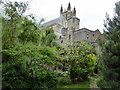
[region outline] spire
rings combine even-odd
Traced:
[[[61,13],[63,12],[63,8],[61,4],[60,14]]]
[[[73,13],[76,15],[76,10],[74,5]]]
[[[70,2],[69,2],[67,10],[71,10],[71,6]]]

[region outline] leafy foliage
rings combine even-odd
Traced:
[[[92,46],[88,46],[86,43],[78,42],[76,45],[76,43],[69,47],[66,52],[67,52],[67,56],[69,61],[68,60],[70,71],[70,77],[72,81],[72,82],[77,81],[84,80],[88,78],[88,76],[90,76],[94,71],[94,70],[96,63],[96,57],[93,53],[92,55]]]
[[[20,35],[18,37],[19,39],[23,44],[27,42],[31,42],[38,43],[37,41],[39,40],[40,35],[40,31],[39,31],[37,26],[34,22],[30,20],[26,17],[25,17],[22,22],[21,25],[22,30],[21,31]]]
[[[60,63],[53,59],[56,58],[57,60],[57,55],[55,55],[55,52],[53,48],[52,51],[50,47],[50,49],[46,47],[40,47],[32,45],[31,46],[31,47],[26,45],[25,47],[17,48],[10,50],[11,49],[5,50],[3,50],[3,72],[3,87],[18,88],[24,88],[28,87],[33,88],[31,87],[38,88],[46,88],[55,87],[57,83],[55,77],[58,75],[52,71],[51,72],[51,68],[53,71],[54,67],[52,67],[52,65],[56,66],[60,64]],[[44,53],[44,50],[42,50],[46,48],[46,51],[48,51],[48,53]],[[47,70],[47,67],[50,67],[50,69],[48,68]],[[7,82],[8,81],[10,82]]]
[[[54,33],[53,29],[50,27],[47,28],[42,31],[41,40],[40,38],[41,42],[41,44],[40,42],[41,46],[47,46],[54,47],[52,46],[59,47],[60,47],[55,41],[57,37]]]
[[[117,2],[116,5],[114,17],[111,19],[110,19],[108,14],[106,17],[106,21],[104,25],[106,28],[105,37],[106,35],[106,42],[103,44],[102,49],[102,53],[101,57],[99,61],[99,73],[100,77],[98,81],[98,86],[102,88],[120,88],[120,68],[119,63],[120,65],[120,46],[119,48],[120,44],[120,2]]]
[[[35,22],[32,21],[34,20],[29,20],[27,17],[29,16],[23,16],[24,11],[25,12],[27,5],[26,3],[16,3],[18,2],[13,3],[9,2],[10,3],[3,3],[5,8],[6,16],[8,16],[8,18],[4,17],[2,17],[3,23],[3,36],[2,34],[3,42],[3,51],[2,49],[3,65],[3,88],[38,88],[51,89],[56,88],[57,84],[57,80],[56,79],[57,75],[54,71],[53,73],[54,68],[60,64],[57,60],[61,59],[60,58],[56,48],[54,47],[48,47],[44,46],[39,47],[38,45],[41,38],[42,33],[43,34],[38,28]],[[48,38],[52,37],[53,33],[49,32],[47,33],[52,35],[48,37]],[[50,39],[54,39],[54,37]],[[48,44],[50,43],[49,41]]]
[[[4,3],[3,2],[3,7],[5,10],[5,15],[6,16],[2,17],[2,23],[3,21],[2,25],[3,29],[2,33],[3,31],[3,37],[2,35],[3,41],[3,46],[1,47],[5,48],[9,48],[14,47],[17,43],[18,45],[18,38],[17,38],[18,36],[21,32],[21,24],[23,20],[22,14],[26,11],[28,4],[26,3],[19,3],[15,2],[14,4],[11,2],[6,3],[8,2]]]
[[[65,85],[69,85],[71,82],[72,81],[68,78],[63,77],[59,77],[57,78],[58,84],[58,86]]]

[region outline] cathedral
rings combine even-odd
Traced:
[[[60,12],[60,17],[59,17],[55,19],[50,21],[43,24],[43,27],[53,27],[53,29],[58,38],[57,39],[57,43],[59,43],[61,45],[66,45],[67,42],[71,41],[75,42],[76,41],[80,41],[85,42],[90,45],[91,44],[95,46],[97,40],[102,38],[103,36],[98,29],[94,31],[90,30],[86,28],[84,28],[80,29],[80,19],[76,17],[76,10],[75,6],[72,10],[71,8],[71,4],[69,2],[67,9],[65,10],[64,11],[62,6],[61,5]]]

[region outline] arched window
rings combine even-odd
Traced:
[[[63,40],[61,40],[61,43],[63,43]]]
[[[67,18],[67,13],[66,15],[66,20]]]
[[[59,36],[59,39],[61,39],[61,36]]]
[[[66,29],[64,28],[61,29],[61,33],[64,37],[66,34]]]
[[[71,40],[71,35],[69,35],[69,40]]]

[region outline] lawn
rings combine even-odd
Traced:
[[[73,84],[61,86],[57,87],[59,88],[90,88],[90,82],[89,81],[84,81],[86,82],[76,83],[78,84]]]

